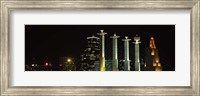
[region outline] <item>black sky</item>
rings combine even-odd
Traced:
[[[125,36],[127,36],[131,39],[132,39],[130,43],[130,59],[135,57],[134,56],[134,50],[133,37],[137,34],[139,35],[141,39],[140,50],[140,55],[144,60],[145,48],[149,46],[149,41],[151,36],[153,36],[155,40],[156,47],[158,48],[159,52],[160,60],[163,67],[163,70],[175,70],[175,25],[25,25],[25,63],[28,64],[30,63],[33,57],[34,57],[40,61],[45,59],[49,60],[53,62],[57,62],[58,57],[63,57],[61,56],[67,57],[78,58],[82,54],[84,50],[87,46],[87,40],[86,38],[93,35],[98,36],[97,34],[102,28],[108,34],[105,36],[106,46],[106,59],[111,59],[112,57],[112,42],[110,38],[110,36],[111,36],[115,33],[121,37],[118,39],[118,43],[119,59],[123,59],[124,57],[124,48],[122,40]]]

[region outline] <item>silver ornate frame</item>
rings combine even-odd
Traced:
[[[148,0],[107,0],[109,1],[103,0],[47,0],[0,0],[0,24],[1,22],[0,31],[0,82],[0,95],[20,95],[18,96],[26,95],[24,96],[31,95],[88,95],[144,95],[176,95],[199,96],[200,94],[200,57],[199,59],[200,53],[199,49],[200,33],[200,0],[156,0],[152,1]],[[169,87],[119,87],[121,86],[115,87],[75,87],[43,87],[30,87],[32,86],[23,87],[9,86],[9,46],[9,14],[11,10],[26,9],[75,9],[111,9],[115,8],[124,9],[191,9],[191,38],[190,42],[191,42],[190,48],[191,47],[190,53],[191,53],[190,59],[191,57],[191,86],[187,87],[175,87],[177,86]]]

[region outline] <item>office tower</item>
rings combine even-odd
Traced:
[[[100,44],[99,40],[101,40],[97,37],[93,36],[89,37],[87,37],[87,47],[84,51],[84,52],[81,56],[81,66],[82,64],[81,68],[81,70],[79,66],[77,70],[88,71],[93,71],[94,69],[94,62],[99,60],[99,49],[100,51],[99,46],[99,42]]]

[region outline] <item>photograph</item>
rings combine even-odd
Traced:
[[[200,29],[199,25],[200,17],[200,0],[109,0],[20,0],[0,0],[1,9],[0,18],[1,23],[0,30],[1,48],[0,82],[0,95],[5,96],[17,95],[18,96],[39,96],[43,95],[48,96],[54,95],[59,96],[63,95],[76,96],[82,95],[91,96],[97,95],[102,96],[116,96],[114,95],[127,96],[131,95],[138,96],[144,96],[148,95],[157,96],[173,96],[177,95],[200,96],[200,47]]]
[[[175,71],[175,25],[25,25],[25,71]]]

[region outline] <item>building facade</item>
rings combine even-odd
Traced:
[[[155,42],[153,36],[152,38],[151,36],[150,41],[149,47],[146,48],[145,53],[145,58],[144,71],[162,71],[162,67],[159,59],[158,49],[156,47]]]
[[[87,37],[87,48],[86,48],[81,56],[81,69],[79,70],[86,71],[94,71],[94,62],[99,60],[99,55],[100,49],[99,47],[100,43],[100,39],[98,37],[92,36],[91,37]]]

